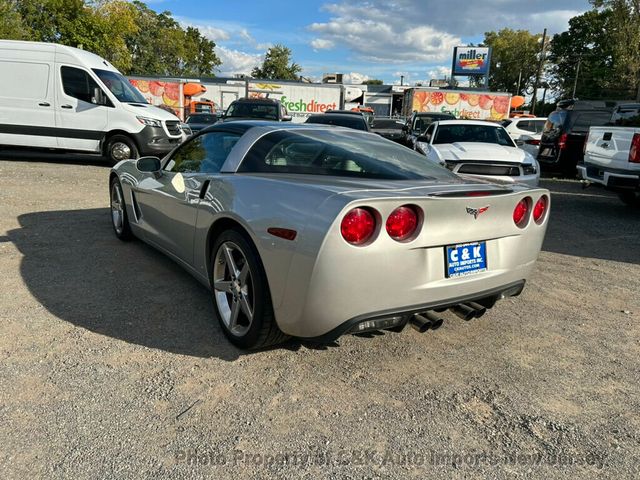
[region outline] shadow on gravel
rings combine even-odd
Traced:
[[[57,163],[62,164],[103,166],[106,168],[110,166],[106,158],[99,155],[95,155],[52,151],[44,149],[28,149],[12,148],[10,149],[0,149],[0,161],[36,162]]]
[[[597,187],[583,188],[579,182],[542,180],[540,185],[551,190],[552,205],[550,221],[542,250],[580,257],[610,260],[629,263],[640,264],[640,209],[627,206],[613,193]]]
[[[246,353],[233,347],[224,336],[213,316],[213,306],[208,290],[168,258],[140,241],[124,243],[116,239],[111,229],[108,209],[98,209],[42,212],[26,214],[19,217],[21,228],[10,231],[8,236],[24,256],[21,265],[22,278],[35,298],[49,311],[59,318],[97,333],[147,347],[195,357],[217,357],[231,362]],[[292,342],[283,348],[298,349],[300,344]]]

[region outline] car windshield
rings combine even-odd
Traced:
[[[455,174],[443,167],[426,159],[426,157],[411,150],[383,139],[377,135],[337,129],[293,129],[273,132],[262,137],[248,152],[238,170],[239,172],[300,174],[394,180],[409,179],[435,179],[447,181],[457,178]]]
[[[450,144],[458,142],[476,142],[496,144],[504,146],[515,147],[515,145],[503,127],[491,125],[465,124],[458,124],[454,125],[441,125],[437,128],[433,144]]]
[[[420,115],[415,118],[413,126],[413,130],[420,132],[424,132],[428,126],[436,121],[445,120],[452,120],[456,118],[452,116],[428,116]]]
[[[277,120],[278,116],[278,109],[276,104],[252,103],[238,102],[240,103],[232,103],[227,110],[226,115],[228,117],[255,118]]]
[[[367,130],[365,120],[360,116],[345,114],[325,114],[323,115],[314,115],[308,118],[305,123],[323,124],[341,126],[353,129],[362,130]]]
[[[394,119],[374,119],[373,123],[372,128],[377,129],[396,129],[401,130],[404,124]]]
[[[136,88],[132,86],[126,78],[120,74],[112,71],[97,69],[93,69],[94,72],[109,90],[120,102],[127,103],[139,103],[146,104],[148,103],[140,92]]]
[[[209,114],[193,114],[195,115],[190,115],[187,119],[186,123],[215,123],[217,120],[217,116]]]

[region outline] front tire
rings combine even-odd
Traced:
[[[211,281],[215,315],[226,337],[235,345],[244,349],[257,349],[281,343],[288,338],[278,327],[274,315],[267,279],[256,249],[243,232],[234,229],[225,231],[214,242],[211,258]]]
[[[131,240],[133,237],[128,218],[122,187],[118,178],[117,177],[113,177],[110,183],[110,205],[111,219],[114,232],[118,239],[125,241]]]
[[[123,160],[132,159],[138,159],[139,153],[136,144],[132,139],[124,135],[118,135],[111,136],[108,140],[105,147],[105,155],[112,166]]]

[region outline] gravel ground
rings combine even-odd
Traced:
[[[614,195],[595,188],[582,190],[578,182],[546,180],[542,184],[552,190],[552,219],[535,274],[519,298],[504,300],[482,318],[467,323],[446,312],[444,327],[421,335],[413,330],[360,337],[349,336],[323,348],[293,341],[283,347],[249,354],[231,346],[211,319],[213,307],[206,290],[171,261],[139,241],[124,245],[112,235],[107,208],[107,168],[97,163],[60,157],[15,161],[6,157],[0,164],[0,479],[83,478],[469,478],[637,478],[640,474],[640,213],[624,206]]]

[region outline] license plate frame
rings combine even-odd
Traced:
[[[479,241],[445,246],[445,274],[446,278],[458,278],[481,273],[488,271],[488,262],[486,246],[486,241]]]

